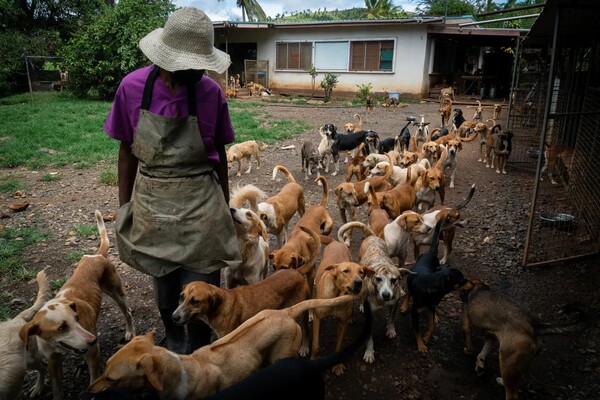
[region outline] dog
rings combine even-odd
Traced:
[[[363,154],[364,144],[362,142],[356,150],[355,154],[351,157],[347,167],[345,182],[350,182],[353,176],[356,176],[357,181],[361,181],[365,179],[365,168],[363,164],[366,158],[367,157]]]
[[[417,198],[417,193],[415,187],[409,183],[401,183],[390,189],[390,190],[376,193],[376,199],[381,209],[385,210],[391,219],[395,219],[396,218],[405,211],[413,208]],[[372,204],[369,204],[369,210],[371,211]]]
[[[450,181],[449,188],[455,188],[455,177],[457,169],[458,163],[458,155],[462,148],[462,143],[460,139],[451,139],[446,145],[447,156],[442,163],[441,168],[444,173],[448,169],[450,169]]]
[[[506,168],[510,155],[512,151],[512,147],[513,133],[510,131],[500,131],[497,135],[495,142],[494,154],[495,160],[496,169],[496,173],[506,174]]]
[[[500,119],[501,112],[503,107],[503,104],[494,104],[493,113],[493,119],[497,120]]]
[[[365,110],[366,114],[370,114],[373,112],[374,106],[374,100],[372,95],[367,95],[365,101]]]
[[[410,131],[406,125],[396,137],[395,135],[395,141],[394,150],[401,154],[406,151],[408,151],[410,146],[411,136]]]
[[[462,139],[464,139],[473,136],[477,137],[476,133],[474,136],[474,129],[477,124],[476,122],[466,120],[458,127],[456,136]]]
[[[481,101],[477,100],[478,106],[477,106],[474,114],[472,120],[473,122],[480,123],[482,122],[482,114],[483,108],[481,104]]]
[[[330,175],[336,176],[339,170],[339,160],[340,152],[345,151],[351,151],[355,149],[362,143],[366,143],[366,137],[369,132],[363,130],[341,135],[334,131],[330,148],[334,163],[335,163],[335,171]],[[367,154],[369,153],[367,150]]]
[[[560,159],[567,171],[567,178],[569,178],[573,169],[575,157],[574,156],[574,150],[572,147],[559,143],[549,144],[545,144],[544,157],[544,163],[540,175],[542,181],[544,174],[548,173],[549,180],[553,185],[557,185],[558,183],[554,178],[555,173],[559,173],[559,169],[557,166]]]
[[[333,190],[338,200],[336,201],[341,218],[344,223],[348,222],[347,213],[348,211],[352,221],[356,220],[356,208],[367,201],[367,190],[365,186],[368,182],[375,191],[383,191],[390,190],[392,187],[389,181],[389,177],[393,169],[388,165],[383,175],[371,177],[354,183],[348,182],[344,182],[340,184]]]
[[[368,130],[365,138],[364,141],[367,147],[366,153],[368,154],[375,153],[379,153],[378,148],[380,140],[379,135],[378,133],[370,130]]]
[[[305,174],[305,179],[307,182],[312,175],[312,170],[318,168],[320,159],[318,150],[317,150],[312,142],[306,141],[302,145],[301,154],[302,170]]]
[[[231,289],[226,289],[200,281],[191,282],[183,287],[178,308],[174,311],[172,318],[175,323],[182,325],[193,319],[205,322],[216,334],[217,338],[221,338],[233,331],[244,322],[265,309],[280,309],[292,306],[311,297],[306,279],[305,274],[300,270],[282,270],[256,283]]]
[[[448,258],[452,251],[452,245],[456,230],[456,227],[464,228],[468,222],[462,218],[460,210],[469,204],[475,192],[475,185],[473,184],[470,189],[466,199],[460,204],[455,207],[440,205],[431,208],[422,214],[424,223],[432,229],[426,234],[418,233],[413,233],[412,237],[413,241],[414,255],[415,259],[419,258],[420,250],[420,246],[425,245],[432,246],[432,232],[438,221],[445,221],[442,226],[441,239],[444,243],[444,251],[442,259],[440,261],[441,265],[446,265]]]
[[[239,264],[233,267],[228,267],[224,269],[224,277],[227,288],[233,288],[239,285],[246,285],[255,283],[267,277],[269,258],[269,238],[267,228],[256,212],[250,209],[242,208],[235,208],[231,207],[230,210],[239,245],[240,252],[242,260]]]
[[[436,315],[436,308],[445,295],[464,286],[466,280],[459,270],[452,268],[440,268],[440,262],[438,256],[438,239],[443,221],[438,221],[435,227],[431,246],[429,252],[420,255],[410,270],[416,274],[407,276],[407,294],[401,307],[401,312],[407,313],[410,299],[412,298],[411,315],[412,325],[419,353],[423,353],[428,351],[427,345],[433,334]],[[428,326],[427,333],[422,337],[419,324],[420,313],[427,312]]]
[[[414,134],[412,138],[413,142],[413,147],[414,151],[418,151],[418,150],[425,142],[429,140],[430,134],[428,126],[430,123],[424,121],[424,115],[420,115],[421,118],[420,122],[413,122],[413,125],[417,127],[417,129]]]
[[[32,320],[21,327],[19,335],[30,356],[38,365],[47,362],[51,380],[54,400],[63,399],[62,368],[63,354],[74,354],[83,356],[87,364],[91,383],[95,380],[99,374],[100,354],[96,333],[96,325],[101,305],[102,293],[109,295],[118,305],[125,318],[126,325],[125,340],[130,341],[135,334],[131,312],[127,305],[122,283],[114,265],[108,259],[109,240],[101,213],[95,210],[95,216],[100,236],[100,245],[96,255],[84,255],[79,261],[72,276],[62,287],[53,299],[47,302],[35,315]],[[43,392],[45,373],[40,373],[32,393],[37,395]]]
[[[268,89],[262,85],[258,83],[255,83],[251,81],[246,85],[249,89],[251,97],[252,96],[262,96],[264,92],[268,95],[272,94],[271,90]]]
[[[260,167],[260,152],[265,150],[268,146],[265,144],[253,140],[235,144],[226,149],[226,154],[228,163],[237,162],[238,167],[236,176],[241,176],[241,168],[242,160],[245,159],[248,164],[248,169],[244,172],[247,174],[251,172],[252,166],[251,158],[253,157],[256,161],[258,170]]]
[[[414,186],[419,176],[425,172],[430,165],[428,160],[424,158],[417,163],[408,165],[407,167],[402,167],[403,160],[401,160],[400,166],[393,166],[388,162],[381,162],[369,170],[369,177],[379,176],[385,173],[388,167],[393,170],[389,176],[388,180],[393,187],[403,183],[408,183]]]
[[[443,105],[444,101],[448,100],[452,101],[455,101],[454,92],[454,88],[452,87],[446,87],[441,89],[439,99],[441,105]]]
[[[484,346],[477,356],[475,369],[478,374],[482,374],[485,367],[485,360],[495,341],[499,343],[499,355],[501,378],[497,378],[497,382],[505,387],[505,400],[519,400],[518,388],[519,382],[542,347],[542,337],[546,335],[553,335],[581,331],[585,326],[585,311],[580,305],[570,304],[563,307],[562,313],[577,313],[579,317],[575,321],[561,325],[555,324],[542,324],[532,318],[523,311],[520,306],[510,299],[494,290],[479,280],[472,278],[467,278],[467,283],[460,289],[460,296],[463,303],[462,318],[462,327],[465,343],[465,354],[472,354],[474,349],[471,339],[473,329],[479,329],[483,331],[486,337]]]
[[[457,108],[454,109],[453,123],[452,130],[454,131],[458,131],[458,129],[466,120],[463,115],[463,113],[461,109]]]
[[[258,213],[261,219],[265,224],[269,233],[274,234],[277,238],[277,244],[279,248],[287,241],[288,235],[288,228],[289,222],[293,216],[297,213],[301,216],[305,213],[305,200],[303,187],[297,183],[292,175],[284,166],[276,165],[273,170],[272,180],[274,180],[278,171],[282,171],[286,176],[287,182],[277,194],[266,199],[265,201],[258,203]],[[256,188],[251,186],[245,185],[246,191],[245,196],[257,196]]]
[[[494,124],[491,128],[484,123],[481,122],[476,124],[474,130],[475,134],[480,135],[479,155],[479,159],[476,161],[480,162],[485,163],[488,168],[490,167],[490,162],[492,168],[494,167],[493,163],[494,159],[491,155],[492,150],[494,149],[497,136],[497,132],[501,131],[501,124]]]
[[[447,151],[445,146],[442,146],[442,153],[436,164],[426,169],[424,173],[418,176],[414,185],[416,192],[416,203],[418,210],[422,209],[425,204],[426,209],[430,208],[434,205],[436,192],[439,195],[441,203],[444,204],[445,192],[445,187],[446,183],[445,176],[441,168],[441,166],[447,155]]]
[[[370,154],[366,156],[364,161],[363,161],[362,165],[366,173],[368,174],[370,170],[374,167],[380,162],[388,162],[393,165],[395,165],[396,159],[392,160],[389,155],[389,153],[383,154],[374,153],[370,153]]]
[[[354,116],[357,120],[357,124],[352,123],[348,123],[344,124],[344,132],[349,133],[362,130],[362,120],[359,114],[354,114]]]
[[[364,279],[373,273],[371,270],[351,261],[350,249],[342,243],[327,236],[320,236],[321,243],[326,244],[322,254],[321,261],[315,277],[315,298],[334,298],[341,295],[350,294],[358,295],[362,292]],[[337,320],[336,353],[342,351],[347,328],[353,314],[353,303],[346,303],[335,307],[315,309],[313,313],[313,335],[311,356],[312,360],[319,356],[320,341],[319,343],[321,320],[327,317],[333,317]],[[346,368],[343,363],[333,366],[332,372],[339,376],[343,374]]]
[[[295,400],[325,400],[325,383],[321,374],[326,370],[339,365],[359,349],[369,336],[372,323],[372,317],[370,308],[366,302],[364,306],[365,312],[364,325],[360,335],[349,345],[340,351],[326,357],[308,360],[295,358],[286,358],[259,370],[240,382],[204,399],[209,400],[235,400],[239,399],[252,400],[278,399]],[[315,311],[321,309],[316,307]]]
[[[390,223],[386,224],[383,230],[383,235],[388,251],[389,257],[398,257],[398,268],[404,267],[408,254],[408,249],[412,234],[425,234],[431,229],[424,221],[421,215],[411,210],[406,210]]]
[[[451,120],[450,119],[452,111],[452,100],[448,98],[445,98],[441,103],[440,108],[439,110],[442,122],[442,127],[445,127],[447,122]],[[443,103],[448,103],[446,104]]]
[[[226,88],[226,97],[229,98],[237,98],[237,95],[239,91],[239,89]]]
[[[426,141],[422,146],[421,151],[422,149],[423,158],[425,158],[429,161],[430,165],[435,165],[438,161],[442,155],[444,146],[437,143],[433,141]]]
[[[319,158],[319,162],[321,167],[325,173],[329,173],[329,166],[330,160],[333,156],[331,151],[331,147],[333,143],[333,139],[337,134],[337,130],[334,124],[325,124],[319,128],[319,133],[322,139],[318,147]]]
[[[5,399],[15,399],[20,393],[27,370],[36,366],[27,364],[25,349],[23,342],[19,336],[19,332],[22,326],[29,322],[45,303],[52,297],[49,283],[46,274],[43,270],[37,273],[36,280],[38,287],[37,297],[33,305],[29,309],[24,310],[10,320],[4,321],[0,323],[0,364],[2,367],[0,370],[0,398]]]
[[[366,278],[366,284],[364,293],[373,311],[382,308],[387,309],[386,336],[391,339],[396,337],[394,322],[398,303],[406,294],[403,288],[403,275],[411,273],[407,268],[399,268],[393,263],[388,254],[386,245],[384,240],[376,236],[372,230],[362,223],[355,221],[342,225],[338,231],[338,240],[344,243],[347,231],[356,228],[361,229],[366,236],[361,243],[359,252],[360,256],[359,264],[374,271],[374,273]],[[371,333],[362,359],[371,365],[375,360],[373,337]]]
[[[179,355],[154,344],[155,332],[150,332],[142,336],[137,336],[110,357],[103,374],[88,387],[87,391],[94,393],[101,392],[109,388],[127,388],[138,391],[146,390],[156,394],[162,399],[178,400],[204,398],[239,382],[260,368],[286,358],[297,357],[302,339],[301,329],[296,322],[297,318],[316,307],[330,307],[355,300],[355,296],[346,295],[332,299],[318,299],[306,300],[291,307],[278,310],[263,310],[243,323],[232,332],[209,345],[199,348],[190,355]]]

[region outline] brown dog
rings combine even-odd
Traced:
[[[373,112],[374,106],[374,102],[373,97],[372,95],[368,95],[365,100],[365,110],[366,114],[370,114]]]
[[[54,298],[46,303],[36,314],[33,319],[21,328],[20,337],[31,356],[38,363],[47,362],[52,384],[54,400],[63,399],[62,362],[64,354],[75,354],[83,356],[87,364],[91,382],[99,375],[100,352],[96,335],[96,325],[102,301],[102,293],[108,294],[118,305],[125,318],[126,324],[125,340],[129,340],[135,335],[131,312],[127,306],[121,280],[114,266],[108,259],[109,240],[101,213],[96,211],[95,216],[101,240],[99,248],[95,255],[84,255],[78,263],[72,276],[62,287]],[[32,393],[41,393],[44,385],[44,374],[40,374]]]
[[[377,237],[372,230],[362,223],[354,221],[343,225],[338,232],[338,238],[340,242],[347,240],[347,232],[355,228],[361,229],[367,237],[361,243],[359,252],[360,256],[360,265],[373,271],[372,275],[367,277],[364,293],[371,305],[372,310],[387,308],[387,328],[386,337],[391,338],[396,337],[394,322],[399,302],[406,294],[403,288],[403,275],[412,273],[405,268],[398,268],[389,257],[385,241]],[[368,340],[363,360],[371,365],[375,359],[372,334]]]
[[[206,323],[215,333],[219,339],[233,331],[244,322],[261,311],[267,309],[280,309],[291,306],[311,297],[303,268],[296,270],[282,270],[254,284],[229,289],[225,289],[200,281],[192,282],[184,286],[181,293],[179,306],[172,315],[173,321],[178,324],[184,324],[193,319],[197,319]]]
[[[435,199],[435,194],[438,193],[441,203],[444,204],[445,192],[445,176],[441,167],[447,155],[447,151],[445,146],[442,146],[442,154],[435,165],[433,165],[426,170],[423,174],[419,176],[415,183],[416,197],[416,203],[418,210],[422,209],[424,204],[426,210],[434,205]]]
[[[553,185],[559,184],[554,178],[554,174],[559,171],[557,164],[560,160],[567,170],[569,176],[573,169],[574,159],[574,149],[566,145],[559,143],[548,145],[545,146],[544,155],[544,163],[540,175],[543,180],[543,175],[547,172],[550,180]]]
[[[356,132],[362,130],[362,120],[359,114],[354,114],[354,116],[357,120],[357,124],[349,123],[344,124],[344,132],[349,133]]]
[[[236,176],[241,176],[241,168],[242,160],[245,159],[248,164],[248,169],[244,172],[247,174],[251,172],[252,166],[251,158],[254,157],[257,164],[257,169],[260,169],[260,152],[265,150],[268,145],[253,140],[235,144],[227,148],[226,154],[228,163],[237,162],[238,167],[237,169]]]
[[[477,356],[475,370],[481,374],[485,367],[485,360],[495,342],[499,341],[499,355],[501,378],[497,378],[497,382],[505,387],[506,395],[505,400],[519,400],[518,387],[520,379],[542,347],[541,336],[580,331],[583,327],[584,310],[576,305],[567,305],[562,311],[566,313],[576,312],[580,315],[578,320],[572,323],[564,325],[541,324],[529,316],[513,301],[496,291],[491,290],[487,285],[477,279],[467,278],[467,283],[461,289],[461,298],[463,302],[462,323],[462,329],[465,341],[465,353],[472,354],[474,350],[470,335],[474,329],[482,329],[486,337],[485,343],[481,351]]]
[[[320,264],[315,277],[316,298],[333,298],[347,294],[357,295],[361,293],[365,277],[371,274],[371,270],[351,261],[350,250],[344,244],[333,239],[328,236],[321,236],[321,242],[326,244],[322,255]],[[349,322],[352,318],[353,304],[349,302],[335,307],[315,309],[313,313],[313,334],[311,358],[318,358],[320,345],[319,341],[321,320],[330,316],[337,320],[336,353],[341,351]],[[335,375],[342,375],[346,369],[343,364],[338,364],[331,369]]]
[[[227,335],[209,345],[200,348],[190,355],[179,355],[154,344],[155,333],[151,332],[143,336],[138,336],[120,349],[108,360],[104,373],[89,386],[88,391],[97,393],[109,388],[128,388],[134,390],[148,390],[162,399],[199,399],[213,394],[240,381],[260,368],[284,358],[297,357],[302,339],[301,329],[296,322],[297,318],[312,309],[319,307],[330,307],[353,301],[355,296],[348,295],[330,299],[318,299],[306,300],[291,307],[279,310],[263,310]]]
[[[402,183],[387,191],[376,193],[376,198],[379,205],[382,209],[386,211],[391,219],[394,219],[404,212],[404,211],[412,209],[417,199],[417,190],[409,183]],[[369,209],[371,212],[372,208],[370,203]]]
[[[445,127],[447,122],[450,121],[452,110],[452,100],[448,98],[444,98],[441,103],[440,108],[439,110],[442,121],[442,127]],[[446,104],[444,106],[444,103],[448,103]]]
[[[341,218],[344,223],[348,222],[347,217],[347,210],[350,214],[351,220],[356,220],[356,208],[366,202],[368,198],[365,184],[368,182],[371,187],[376,191],[383,191],[390,190],[392,186],[389,182],[389,177],[393,169],[388,165],[384,175],[375,176],[355,183],[347,182],[340,183],[333,191],[337,198],[337,203]]]

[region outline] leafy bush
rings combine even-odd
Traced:
[[[329,102],[331,98],[331,96],[333,89],[337,86],[338,80],[339,75],[337,75],[327,72],[329,73],[326,73],[323,79],[320,84],[320,86],[324,89],[325,93],[325,97],[324,102]]]
[[[356,95],[358,99],[362,101],[366,100],[366,98],[370,95],[372,95],[372,89],[373,87],[371,83],[367,83],[369,84],[364,84],[356,85],[358,89],[358,91]]]
[[[149,64],[148,60],[138,48],[139,40],[153,29],[163,26],[169,13],[175,9],[174,5],[168,0],[157,0],[153,1],[139,0],[119,0],[113,7],[109,7],[92,23],[86,26],[72,38],[64,49],[63,54],[69,73],[69,87],[76,96],[87,97],[92,97],[105,100],[112,100],[119,83],[124,76],[135,69]]]

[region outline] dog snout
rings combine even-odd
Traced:
[[[386,301],[390,301],[393,297],[393,294],[391,292],[387,291],[383,291],[381,294],[382,300]]]
[[[358,293],[361,291],[362,287],[362,279],[358,277],[356,277],[353,281],[350,290],[353,293]]]

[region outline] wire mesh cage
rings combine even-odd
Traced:
[[[542,20],[539,24],[548,28],[536,37],[535,28],[518,49],[512,88],[508,127],[517,139],[510,162],[531,171],[534,181],[529,226],[524,252],[523,265],[539,265],[598,253],[600,249],[600,176],[594,166],[600,159],[600,49],[596,36],[579,29],[585,19],[598,18],[599,8],[585,9],[564,3],[552,10],[550,22]]]
[[[51,56],[36,56],[24,54],[24,56],[29,84],[30,92],[39,91],[49,91],[54,90],[61,91],[66,87],[68,79],[68,75],[67,71],[61,68],[63,59],[59,57]]]

